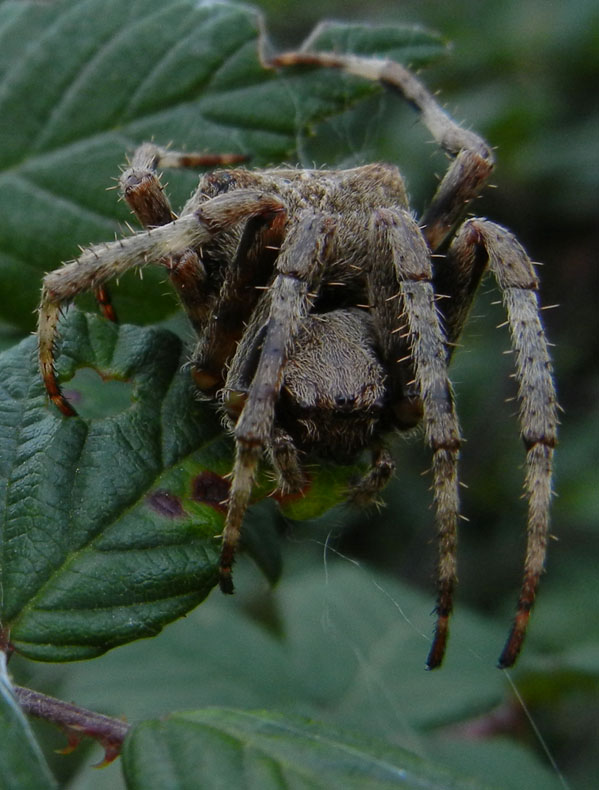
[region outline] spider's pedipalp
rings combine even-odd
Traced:
[[[252,216],[276,216],[283,208],[280,199],[254,190],[239,190],[232,193],[216,197],[202,205],[197,211],[167,224],[126,238],[85,250],[80,257],[45,276],[38,318],[38,336],[40,368],[43,380],[51,399],[65,415],[72,416],[76,412],[67,403],[58,386],[54,365],[54,349],[61,306],[70,302],[80,293],[98,289],[108,280],[118,277],[128,271],[152,263],[162,265],[176,255],[208,242],[216,233]]]
[[[305,210],[288,232],[276,264],[276,274],[270,288],[265,294],[268,310],[263,342],[256,367],[241,414],[235,426],[236,456],[223,539],[220,568],[220,587],[226,593],[234,592],[231,575],[234,557],[257,466],[264,448],[272,439],[276,402],[281,388],[284,366],[310,304],[310,292],[318,283],[324,256],[334,227],[331,219],[311,210]],[[242,339],[239,345],[227,379],[227,388],[243,391],[244,384],[235,380],[239,370],[238,361],[246,359],[248,351]]]
[[[395,470],[395,463],[389,449],[381,442],[375,442],[372,448],[372,461],[370,467],[358,482],[350,487],[349,502],[359,507],[363,507],[371,504],[380,505],[377,496],[388,484]]]
[[[373,246],[383,259],[391,262],[395,273],[394,282],[384,275],[385,266],[373,266],[369,278],[369,300],[376,315],[383,349],[391,379],[391,395],[401,399],[394,406],[403,419],[412,409],[419,417],[419,401],[423,408],[426,439],[433,452],[434,499],[439,546],[437,618],[433,643],[427,661],[427,668],[432,669],[441,664],[445,650],[454,588],[457,578],[456,562],[459,509],[458,460],[461,438],[447,369],[445,339],[436,310],[429,251],[415,221],[406,211],[378,210],[373,217]],[[390,299],[389,287],[399,288],[400,302]],[[399,321],[407,328],[402,334],[392,332]],[[409,350],[409,359],[405,359],[406,345]]]
[[[537,293],[538,283],[531,260],[513,234],[497,224],[486,220],[472,219],[465,222],[451,245],[450,255],[463,262],[473,261],[483,253],[499,286],[506,311],[515,355],[515,377],[517,381],[521,433],[527,453],[526,462],[525,489],[528,505],[527,545],[523,580],[513,627],[498,663],[500,668],[507,668],[513,665],[522,646],[530,613],[544,564],[549,530],[549,510],[552,493],[552,461],[554,448],[557,442],[557,402],[548,347],[540,317]],[[476,269],[476,264],[470,263],[472,269]]]

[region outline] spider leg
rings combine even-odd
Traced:
[[[280,54],[271,59],[271,64],[276,67],[308,65],[339,69],[372,81],[378,81],[385,87],[401,94],[406,101],[419,111],[423,122],[441,148],[454,160],[440,184],[430,206],[421,220],[424,235],[431,249],[438,249],[461,217],[470,201],[481,193],[493,169],[494,161],[491,149],[483,139],[472,131],[462,128],[449,114],[445,112],[419,79],[410,71],[399,63],[390,60],[322,52],[301,51]]]
[[[136,149],[127,169],[123,171],[119,181],[120,192],[144,228],[156,227],[173,221],[176,217],[165,194],[157,170],[163,167],[175,168],[225,165],[244,161],[247,157],[236,154],[209,154],[181,153],[149,143],[144,143]],[[196,255],[190,250],[172,260],[168,266],[170,279],[186,306],[198,304],[198,279],[201,284],[204,274],[202,265]],[[103,315],[115,323],[118,319],[107,288],[102,286],[95,289],[96,300]]]
[[[388,484],[395,470],[395,464],[391,452],[381,441],[372,446],[372,462],[370,467],[361,479],[351,487],[348,500],[353,504],[359,507],[363,507],[373,503],[380,505],[380,501],[377,501],[377,496]]]
[[[432,467],[435,512],[439,546],[437,616],[434,639],[427,659],[427,669],[433,669],[441,664],[445,650],[454,589],[456,582],[457,525],[459,516],[458,459],[461,438],[447,368],[445,339],[435,305],[430,254],[418,226],[407,211],[379,209],[373,214],[371,226],[373,261],[390,261],[395,272],[395,280],[390,280],[381,265],[373,265],[368,276],[369,304],[378,317],[374,324],[379,328],[379,340],[390,376],[391,391],[400,420],[405,420],[412,409],[414,423],[419,415],[419,401],[422,405],[426,439],[433,451]]]
[[[538,283],[531,261],[513,234],[496,224],[480,218],[466,221],[452,243],[451,254],[472,268],[476,268],[475,259],[483,254],[501,290],[515,353],[515,377],[518,384],[519,414],[522,438],[526,449],[526,470],[524,487],[528,504],[527,544],[522,585],[513,626],[498,663],[499,668],[507,668],[513,665],[521,648],[545,560],[549,528],[553,452],[557,441],[557,401],[547,343],[539,314]]]
[[[281,428],[274,428],[271,446],[268,448],[272,465],[277,474],[279,491],[284,495],[300,492],[306,484],[306,478],[299,461],[299,454],[291,436]]]
[[[61,308],[80,293],[101,287],[109,279],[120,276],[130,269],[139,268],[149,263],[164,265],[164,260],[206,243],[219,233],[233,225],[253,216],[275,216],[284,208],[279,198],[254,190],[241,190],[211,199],[194,212],[162,226],[114,242],[92,247],[84,251],[78,259],[45,276],[38,319],[38,343],[41,374],[50,398],[67,417],[76,413],[61,392],[56,375],[54,359],[54,348]]]
[[[144,143],[135,150],[128,167],[122,172],[119,182],[121,194],[143,227],[150,228],[165,225],[177,218],[164,191],[159,172],[160,168],[188,168],[231,164],[242,161],[247,157],[235,154],[202,154],[177,152],[151,143]],[[193,249],[188,250],[163,260],[172,284],[176,290],[190,320],[196,329],[204,325],[209,314],[209,306],[205,291],[205,271],[198,255]],[[108,295],[104,288],[102,296]]]
[[[237,346],[246,330],[245,325],[252,325],[258,320],[266,320],[257,306],[272,275],[276,259],[282,240],[287,219],[286,211],[282,209],[273,218],[269,215],[251,217],[246,224],[231,262],[227,262],[222,266],[223,278],[216,301],[210,306],[202,320],[194,320],[197,307],[190,316],[197,332],[199,340],[193,356],[192,372],[197,385],[206,396],[213,397],[225,384],[224,376],[227,363],[234,358]],[[231,409],[238,417],[240,409],[231,403]],[[254,353],[246,360],[251,364]]]
[[[232,567],[240,535],[243,517],[248,505],[258,464],[264,448],[272,441],[274,413],[282,382],[285,363],[298,333],[303,318],[309,310],[312,290],[317,286],[322,264],[333,229],[332,220],[307,209],[289,231],[277,260],[275,277],[264,297],[268,304],[267,322],[258,361],[241,413],[234,430],[236,452],[226,520],[223,535],[220,565],[220,587],[224,593],[233,593]],[[244,367],[239,361],[252,354],[251,348],[255,339],[249,329],[239,345],[227,381],[227,388],[238,390],[240,385],[234,381],[236,370]]]
[[[234,154],[211,154],[181,153],[150,143],[144,143],[135,150],[128,167],[121,175],[119,184],[122,195],[142,225],[147,228],[166,224],[176,218],[160,181],[159,170],[163,168],[190,168],[206,166],[226,165],[244,161],[246,156]]]

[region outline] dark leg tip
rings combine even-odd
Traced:
[[[229,568],[221,568],[219,578],[219,586],[222,593],[227,594],[234,594],[234,585],[233,585],[231,569]]]

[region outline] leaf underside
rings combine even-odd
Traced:
[[[218,777],[221,787],[268,788],[365,788],[427,788],[441,790],[447,788],[482,788],[481,784],[460,779],[403,749],[372,741],[301,719],[264,712],[241,711],[226,709],[205,709],[200,711],[175,714],[164,720],[147,721],[135,729],[126,741],[124,753],[124,770],[132,789],[192,787],[191,778],[196,782],[204,777]]]

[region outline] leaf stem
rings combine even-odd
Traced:
[[[68,753],[74,750],[84,735],[97,740],[105,750],[105,756],[102,765],[112,762],[120,753],[123,742],[130,728],[128,723],[64,701],[24,687],[13,686],[13,691],[23,710],[28,714],[54,723],[64,730],[68,739],[68,746],[61,752]]]

